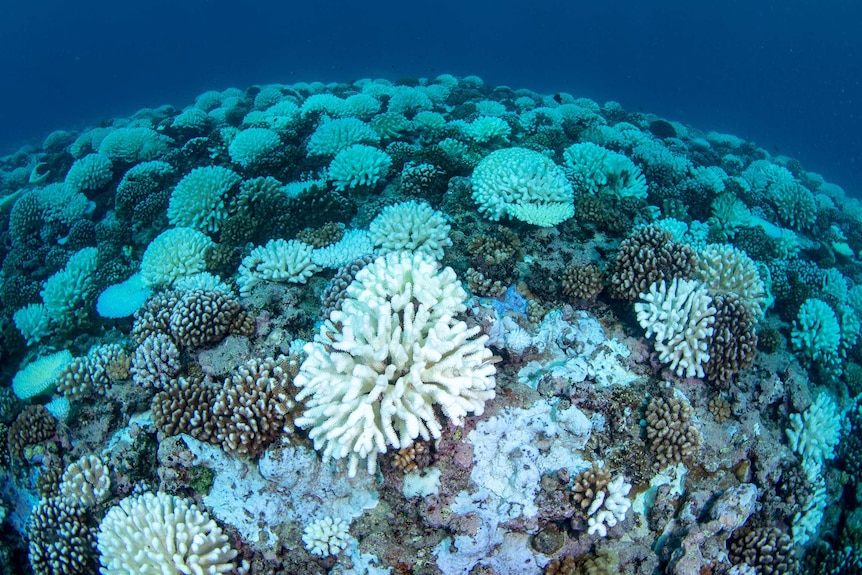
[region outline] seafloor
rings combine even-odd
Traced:
[[[6,384],[0,391],[2,450],[2,573],[72,574],[223,573],[288,574],[698,574],[859,573],[862,568],[860,513],[862,351],[858,343],[862,313],[862,204],[793,159],[774,155],[748,141],[586,99],[487,85],[479,77],[256,86],[202,94],[184,109],[163,105],[76,132],[59,131],[0,160],[3,256],[0,274],[0,351]]]

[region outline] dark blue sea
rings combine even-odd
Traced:
[[[849,0],[764,2],[582,1],[507,2],[475,0],[345,2],[341,0],[298,2],[195,0],[132,2],[37,0],[5,4],[0,22],[0,153],[8,153],[29,142],[38,142],[52,130],[78,128],[163,103],[183,107],[205,90],[302,81],[350,81],[365,77],[400,78],[441,74],[478,75],[488,83],[551,93],[562,91],[600,101],[616,100],[628,110],[649,112],[703,129],[736,134],[776,154],[790,155],[853,195],[862,196],[862,3]]]

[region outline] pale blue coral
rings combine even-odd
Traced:
[[[276,132],[267,128],[254,127],[239,131],[228,146],[229,155],[234,163],[244,167],[251,166],[274,158],[281,146],[281,140]]]
[[[335,188],[340,191],[362,187],[374,187],[388,172],[392,162],[390,156],[384,152],[374,147],[362,144],[354,144],[339,152],[330,164],[328,172],[328,179],[332,181]]]
[[[379,143],[380,137],[368,124],[356,118],[348,117],[322,122],[312,134],[307,145],[308,153],[312,155],[332,156],[354,144],[362,144],[375,145]]]
[[[228,217],[227,202],[228,195],[237,184],[241,181],[241,177],[230,169],[218,166],[205,166],[194,169],[178,183],[171,194],[167,213],[169,221],[176,226],[188,227],[208,232],[216,232]]]

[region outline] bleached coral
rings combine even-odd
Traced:
[[[730,245],[720,244],[710,244],[698,253],[697,277],[704,282],[711,295],[733,293],[739,296],[756,319],[763,316],[767,301],[767,293],[756,264],[744,251]]]
[[[98,543],[102,575],[127,575],[132,572],[141,575],[154,575],[166,573],[194,573],[200,575],[210,575],[233,572],[236,553],[229,545],[227,537],[205,511],[201,511],[191,500],[161,492],[149,493],[128,497],[109,510],[99,526]]]
[[[307,549],[311,554],[323,557],[336,554],[347,547],[350,541],[349,526],[344,519],[334,519],[330,516],[326,516],[311,523],[304,529],[302,539]]]
[[[592,194],[609,194],[618,198],[629,197],[646,198],[648,187],[643,173],[627,156],[588,142],[573,144],[564,151],[564,159],[579,190]]]
[[[43,304],[39,303],[34,303],[26,306],[16,311],[13,315],[13,321],[16,327],[20,332],[28,345],[33,345],[49,335],[51,331],[50,323],[51,317]]]
[[[85,507],[92,507],[106,499],[110,493],[111,481],[109,472],[98,456],[87,455],[69,465],[63,474],[59,489],[62,497],[74,504]]]
[[[66,175],[65,182],[72,190],[79,191],[83,191],[87,190],[92,191],[98,190],[108,183],[112,177],[112,166],[110,158],[103,154],[96,153],[90,154],[74,162]]]
[[[444,256],[444,248],[453,245],[449,235],[450,227],[442,213],[433,209],[427,204],[414,201],[409,201],[385,207],[369,226],[369,234],[380,254],[403,250],[424,253],[438,260]]]
[[[370,233],[364,230],[354,229],[346,232],[342,238],[337,242],[328,246],[314,249],[311,257],[314,264],[323,268],[339,268],[372,253],[375,249]]]
[[[796,513],[792,519],[791,531],[795,545],[801,546],[806,544],[817,532],[825,511],[827,503],[826,482],[819,476],[812,480],[812,485],[805,495],[801,510]]]
[[[141,278],[146,286],[169,285],[181,278],[202,272],[206,269],[206,257],[215,244],[206,234],[195,229],[184,227],[165,230],[150,243],[144,253],[141,265]]]
[[[623,475],[617,475],[607,486],[606,490],[599,492],[586,513],[589,515],[588,522],[588,535],[597,534],[601,537],[607,537],[607,528],[616,526],[620,522],[624,521],[628,510],[631,506],[631,500],[626,497],[631,489],[631,484],[627,483]]]
[[[824,362],[837,358],[841,336],[841,331],[836,314],[826,302],[816,298],[809,298],[801,305],[791,333],[791,339],[794,349],[802,352],[812,360]]]
[[[468,125],[465,130],[466,134],[470,136],[475,141],[481,144],[493,141],[498,141],[507,142],[512,128],[501,118],[489,116],[480,116]]]
[[[512,207],[532,204],[539,210],[550,205],[557,222],[544,217],[542,225],[554,225],[574,215],[573,189],[558,166],[549,158],[538,152],[522,148],[507,148],[492,152],[481,161],[474,171],[472,178],[473,192],[472,196],[480,212],[493,221],[498,221],[502,216],[518,217],[517,213],[512,212]],[[565,209],[560,209],[559,204],[565,205]],[[536,216],[533,209],[529,215]]]
[[[646,331],[647,337],[654,337],[656,349],[659,353],[659,360],[667,364],[679,376],[704,378],[703,364],[709,360],[708,339],[712,334],[716,310],[705,286],[695,280],[682,280],[675,278],[669,285],[663,280],[656,284],[652,284],[649,292],[641,295],[642,301],[635,304],[638,322]]]
[[[281,141],[277,133],[269,129],[253,127],[239,132],[233,139],[228,147],[228,151],[232,161],[240,166],[247,167],[272,159],[277,153],[281,145]]]
[[[363,187],[373,187],[386,176],[392,163],[391,157],[381,150],[364,144],[354,144],[338,152],[330,164],[328,172],[328,179],[332,181],[336,190],[341,191]]]
[[[227,199],[230,192],[243,179],[230,169],[218,166],[206,166],[193,169],[175,187],[170,198],[167,213],[169,221],[176,226],[183,226],[206,232],[217,232],[222,224],[228,217]]]
[[[98,252],[96,247],[84,248],[73,254],[64,268],[47,279],[40,294],[43,300],[47,314],[51,317],[53,323],[60,328],[70,328],[76,324],[81,314],[81,309],[85,302],[89,298],[96,283],[96,274],[98,263]]]
[[[794,413],[789,416],[791,424],[786,430],[789,444],[792,450],[801,456],[803,468],[811,482],[819,475],[823,462],[833,458],[840,439],[843,417],[835,403],[826,393],[821,393],[811,405],[802,414]]]
[[[253,288],[263,281],[269,281],[299,283],[306,283],[307,279],[320,269],[312,260],[313,247],[297,240],[286,241],[282,239],[269,240],[266,245],[256,247],[249,255],[244,258],[240,267],[237,282],[242,296],[248,296]]]
[[[467,296],[450,267],[439,271],[437,264],[426,255],[401,252],[379,258],[358,272],[340,309],[333,311],[311,343],[304,346],[307,357],[293,383],[302,389],[296,399],[305,403],[305,411],[296,421],[298,426],[311,429],[309,436],[325,458],[348,459],[350,476],[355,475],[359,462],[364,459],[370,474],[376,469],[376,453],[386,453],[388,447],[401,448],[408,446],[419,436],[426,440],[440,437],[442,427],[433,410],[436,404],[455,425],[461,425],[467,413],[482,414],[486,400],[494,396],[494,366],[490,361],[491,353],[485,346],[486,336],[476,337],[479,327],[472,328],[452,316],[463,311]]]
[[[379,143],[380,138],[369,125],[356,118],[348,117],[329,121],[320,124],[310,138],[307,147],[309,155],[320,155],[325,156],[334,155],[354,144],[364,144],[375,145]]]

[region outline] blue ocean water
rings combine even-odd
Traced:
[[[401,2],[386,0],[369,3],[327,0],[304,3],[267,1],[243,3],[215,0],[130,2],[42,0],[5,5],[0,27],[0,153],[9,153],[24,143],[38,141],[53,130],[77,128],[160,104],[185,105],[202,91],[270,82],[349,81],[364,77],[436,76],[441,73],[480,75],[486,82],[545,92],[565,91],[599,101],[616,100],[629,110],[644,110],[706,130],[732,133],[754,141],[772,153],[791,155],[854,195],[862,196],[862,53],[862,3],[846,0],[817,3],[812,0],[755,3],[743,0],[685,3],[670,0],[594,2],[550,0],[536,3],[477,0],[467,2],[452,0]]]

